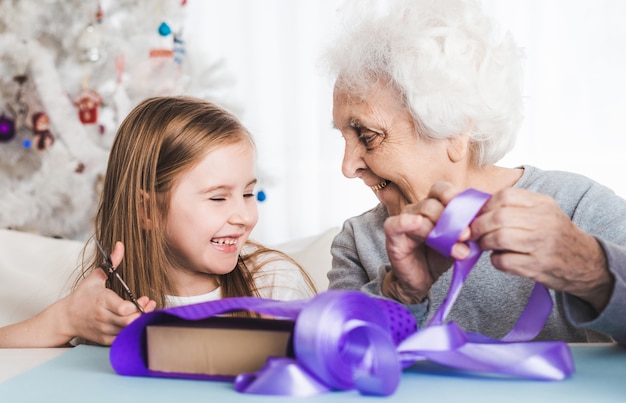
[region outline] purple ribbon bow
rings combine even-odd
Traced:
[[[514,327],[502,340],[495,340],[482,335],[463,331],[456,324],[444,322],[468,274],[482,253],[475,243],[469,242],[471,253],[465,260],[455,262],[451,285],[447,297],[426,327],[417,331],[415,319],[405,307],[391,300],[372,297],[357,291],[329,290],[308,300],[292,301],[279,301],[250,297],[229,298],[216,301],[161,310],[142,315],[119,334],[111,347],[110,360],[114,370],[123,375],[222,380],[232,380],[233,377],[167,373],[149,370],[146,365],[145,330],[147,325],[173,320],[198,320],[233,311],[245,310],[295,321],[293,340],[295,358],[270,357],[263,368],[253,374],[241,374],[234,379],[234,388],[239,392],[270,395],[308,396],[334,390],[358,390],[361,394],[386,396],[392,394],[400,383],[402,370],[419,360],[427,359],[455,368],[536,379],[561,380],[573,372],[573,361],[567,344],[560,342],[524,342],[538,335],[552,309],[552,301],[544,286],[536,285],[527,306]],[[451,201],[428,238],[427,245],[448,256],[453,245],[490,196],[470,188]]]

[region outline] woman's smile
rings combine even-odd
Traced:
[[[371,186],[371,189],[375,192],[376,192],[383,189],[384,188],[390,183],[388,180],[382,180],[381,182],[373,186]]]

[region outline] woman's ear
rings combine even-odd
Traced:
[[[469,158],[470,142],[469,143],[471,128],[471,124],[470,127],[464,132],[453,137],[447,139],[448,143],[447,152],[449,158],[451,162],[456,163],[464,160]]]
[[[150,206],[150,195],[143,190],[139,190],[139,198],[140,196],[139,202],[140,206],[139,211],[139,216],[141,228],[145,230],[152,230],[152,220]]]

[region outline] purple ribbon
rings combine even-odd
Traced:
[[[539,333],[552,309],[552,301],[544,286],[536,285],[527,306],[514,327],[501,341],[464,331],[453,322],[445,323],[445,319],[458,295],[465,279],[481,254],[480,247],[469,241],[471,252],[468,258],[455,262],[450,289],[446,298],[427,326],[418,331],[414,317],[405,307],[393,301],[369,296],[357,291],[329,290],[308,300],[292,301],[279,301],[249,297],[229,298],[211,302],[160,310],[143,315],[128,326],[117,336],[110,350],[110,361],[115,371],[123,375],[235,381],[233,386],[238,392],[271,395],[309,396],[334,390],[358,390],[361,394],[386,396],[392,394],[400,383],[402,370],[419,360],[428,359],[454,368],[536,379],[559,380],[573,373],[573,361],[567,344],[560,342],[527,342]],[[149,370],[146,365],[145,330],[148,325],[177,320],[192,321],[241,310],[292,320],[295,324],[293,338],[294,358],[270,357],[263,368],[256,372],[235,377],[170,373]],[[490,195],[470,189],[452,200],[428,238],[427,244],[447,256],[463,229],[469,225]]]
[[[552,310],[553,303],[548,290],[540,284],[536,283],[526,306],[512,330],[500,340],[490,338],[484,335],[463,331],[453,322],[444,322],[460,292],[463,284],[482,252],[476,243],[469,241],[470,253],[466,259],[455,261],[449,291],[441,306],[425,327],[402,342],[398,349],[404,367],[410,365],[417,360],[426,359],[448,366],[460,369],[547,380],[561,380],[574,373],[574,364],[568,345],[561,341],[530,342],[542,329]],[[444,255],[449,256],[454,245],[464,228],[468,226],[491,195],[472,189],[468,189],[457,196],[449,203],[426,241],[427,245]]]
[[[402,368],[396,349],[401,342],[417,330],[415,319],[405,307],[393,301],[372,297],[357,291],[329,290],[308,300],[290,301],[280,301],[249,297],[228,298],[215,301],[154,311],[143,315],[122,330],[111,346],[110,361],[114,370],[122,375],[233,381],[235,389],[241,392],[274,395],[308,396],[334,390],[356,389],[365,394],[378,395],[388,395],[394,392],[400,380]],[[191,321],[205,319],[216,315],[243,310],[295,321],[293,340],[295,358],[271,357],[260,371],[253,374],[242,374],[237,377],[152,371],[147,366],[147,352],[145,346],[145,330],[148,325],[169,322],[173,320]]]

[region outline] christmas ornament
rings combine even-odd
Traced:
[[[79,118],[82,124],[93,124],[97,123],[98,117],[98,107],[103,101],[101,97],[95,91],[87,89],[83,89],[74,102],[74,105],[78,108]]]
[[[16,131],[25,126],[26,121],[26,117],[28,113],[29,109],[28,103],[24,99],[24,85],[28,78],[25,74],[19,74],[13,77],[13,79],[18,85],[14,101],[8,104],[7,106],[14,119],[14,127]]]
[[[97,4],[97,9],[95,17],[97,22],[100,23],[102,23],[103,17],[104,16],[103,11],[99,0]]]
[[[95,63],[100,61],[103,56],[101,49],[101,45],[102,39],[99,30],[92,24],[88,24],[79,38],[77,42],[78,53],[79,61],[84,62]]]
[[[44,151],[54,143],[54,137],[49,129],[50,125],[49,118],[47,114],[43,112],[38,112],[33,114],[32,119],[33,128],[34,146],[37,151]]]
[[[178,65],[182,64],[184,57],[185,54],[184,41],[182,38],[182,29],[180,32],[174,35],[173,39],[174,43],[173,48],[174,60]]]
[[[173,51],[170,49],[152,49],[151,51],[150,49],[149,57],[152,58],[171,58],[173,55]]]
[[[158,30],[159,35],[163,36],[164,37],[169,35],[173,32],[172,31],[170,27],[166,22],[163,22],[159,25]]]
[[[151,49],[149,54],[150,58],[171,58],[175,55],[173,49],[169,48],[154,48],[156,49]],[[162,22],[158,28],[158,32],[160,36],[164,37],[169,36],[172,32],[171,28],[166,22]]]
[[[2,114],[0,117],[0,142],[7,142],[11,140],[15,137],[15,124],[14,120],[9,117]]]
[[[114,110],[117,115],[117,121],[120,122],[130,112],[132,101],[131,101],[124,85],[124,75],[126,67],[126,57],[122,54],[115,58],[115,68],[117,73],[116,86],[113,95],[113,106]]]
[[[257,189],[256,194],[256,200],[261,203],[267,201],[267,193],[265,189],[272,187],[271,179],[265,173],[258,169],[257,176],[257,183],[255,187]]]

